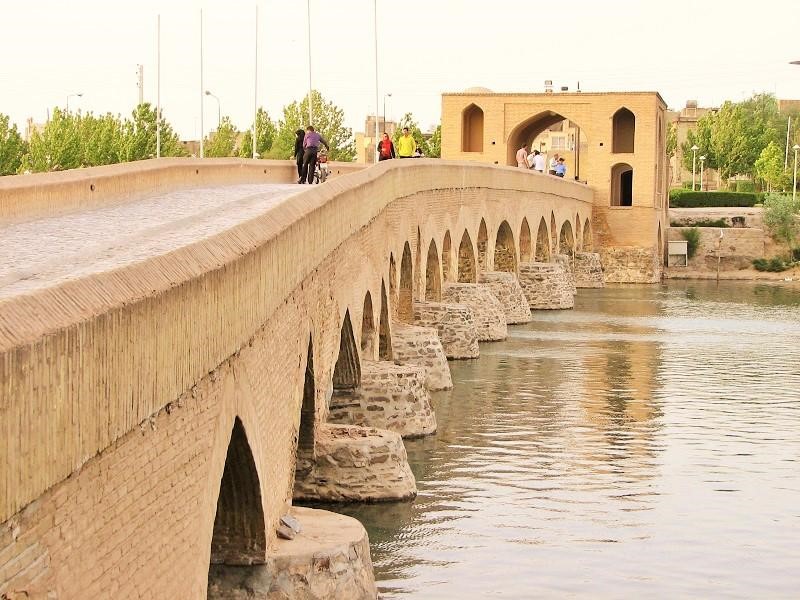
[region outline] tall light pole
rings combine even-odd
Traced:
[[[161,152],[161,129],[160,124],[161,116],[160,93],[160,13],[157,18],[157,97],[156,120],[156,158],[160,158]]]
[[[794,158],[793,181],[793,192],[792,197],[794,202],[796,201],[797,187],[797,172],[798,154],[798,150],[800,150],[800,145],[796,144],[793,146],[794,154]]]
[[[379,93],[378,88],[379,84],[378,73],[378,41],[377,18],[377,0],[373,0],[374,24],[374,35],[375,57],[375,137],[373,141],[374,155],[374,162],[377,164],[379,157],[378,158],[377,146],[379,134],[378,120],[379,100]]]
[[[254,160],[257,156],[257,136],[258,98],[258,4],[255,5],[255,44],[254,77],[254,120],[252,138],[252,157]]]
[[[704,171],[704,162],[707,158],[703,155],[702,154],[699,158],[700,162],[700,191],[702,192],[704,188],[703,189]]]
[[[71,94],[68,94],[66,98],[66,111],[68,114],[69,110],[69,101],[71,97],[82,97],[83,93],[75,93]]]
[[[204,95],[203,91],[204,87],[203,76],[203,13],[201,8],[200,10],[200,93],[200,158],[204,158]]]
[[[208,90],[206,90],[205,93],[206,96],[209,96],[215,99],[217,103],[218,107],[218,118],[217,131],[219,131],[219,129],[221,121],[221,106],[219,98],[214,94]]]
[[[385,93],[383,99],[383,130],[386,131],[386,97],[391,98],[393,94],[389,93]]]
[[[692,191],[695,191],[696,169],[696,153],[699,148],[697,145],[692,145],[691,149],[693,153],[693,157],[692,178]]]
[[[312,78],[312,57],[311,26],[311,19],[310,0],[307,0],[307,27],[308,49],[308,77],[309,75],[308,112],[309,118],[308,125],[313,125]]]

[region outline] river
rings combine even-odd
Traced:
[[[797,597],[800,592],[800,288],[742,283],[672,282],[665,286],[623,286],[579,291],[574,311],[535,312],[532,324],[511,327],[506,341],[482,345],[479,360],[450,362],[455,388],[433,396],[439,427],[435,436],[405,442],[420,493],[412,503],[345,506],[338,509],[359,519],[367,528],[381,598],[443,599],[565,597]]]

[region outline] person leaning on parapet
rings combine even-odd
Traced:
[[[296,138],[294,148],[294,157],[296,161],[298,175],[299,179],[302,175],[304,151],[303,144],[305,135],[305,131],[302,129],[296,129]]]
[[[529,168],[528,159],[527,144],[523,144],[521,148],[517,151],[516,156],[517,163],[519,168],[523,168],[527,169]]]
[[[403,127],[403,133],[398,140],[397,149],[397,157],[401,159],[408,158],[412,158],[416,149],[416,143],[414,139],[410,134],[408,127]]]
[[[533,155],[532,168],[538,172],[543,173],[545,169],[545,157],[538,150],[534,150]]]
[[[555,175],[562,178],[566,175],[567,168],[563,157],[559,158],[555,168]]]
[[[394,145],[387,132],[384,132],[377,146],[379,161],[397,158],[396,155]]]
[[[558,164],[559,158],[559,154],[555,153],[550,161],[549,166],[549,174],[554,175],[556,175],[556,168]]]
[[[317,155],[320,144],[324,145],[327,150],[330,151],[330,146],[326,139],[317,132],[315,130],[313,126],[309,125],[306,130],[303,142],[304,155],[303,156],[303,165],[301,175],[298,181],[301,184],[306,182],[310,185],[313,180],[314,170],[316,165]]]

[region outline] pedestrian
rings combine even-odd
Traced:
[[[530,169],[533,169],[534,160],[536,151],[532,151],[531,153],[527,155],[527,162]]]
[[[536,172],[544,173],[545,167],[545,158],[543,154],[538,150],[534,150],[533,155],[534,153],[533,163],[532,167]]]
[[[395,148],[393,143],[389,137],[388,133],[384,132],[381,139],[378,144],[377,149],[380,162],[381,161],[396,158]]]
[[[306,183],[311,184],[313,180],[314,172],[316,166],[317,156],[320,144],[324,145],[327,150],[330,151],[330,146],[326,139],[317,132],[315,130],[313,126],[309,125],[304,136],[303,145],[304,150],[302,171],[298,183],[301,184]]]
[[[296,136],[294,148],[294,157],[296,161],[298,176],[299,179],[302,174],[304,150],[303,143],[305,135],[305,131],[300,128],[296,130]]]
[[[403,132],[398,141],[397,148],[397,155],[399,159],[412,158],[417,147],[414,138],[410,134],[408,127],[404,127],[402,131]]]
[[[567,168],[563,157],[559,158],[555,168],[555,175],[559,177],[564,178],[566,173]]]
[[[550,161],[549,166],[549,174],[554,175],[556,175],[556,167],[558,163],[559,159],[559,154],[555,153]]]
[[[415,158],[419,158],[424,157],[422,150],[420,146],[417,146],[414,152],[413,157]]]
[[[527,156],[528,155],[527,148],[527,144],[523,144],[516,154],[516,158],[519,169],[520,168],[528,169],[529,167]]]

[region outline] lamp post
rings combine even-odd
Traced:
[[[206,90],[205,93],[206,96],[209,96],[215,99],[217,103],[218,107],[218,119],[217,130],[218,132],[220,126],[221,120],[221,114],[220,101],[218,97],[214,94],[208,90]]]
[[[375,100],[376,104],[375,109],[375,137],[373,141],[373,146],[375,149],[374,163],[377,164],[379,159],[377,150],[377,146],[379,135],[378,119],[379,97],[379,82],[378,75],[379,71],[378,64],[378,32],[377,9],[377,0],[373,0],[374,37],[375,81]]]
[[[66,112],[69,112],[69,101],[71,97],[82,97],[83,93],[74,93],[72,94],[68,94],[66,98]]]
[[[386,97],[391,98],[392,94],[390,93],[386,93],[383,98],[383,130],[386,131]]]
[[[691,149],[693,153],[692,182],[692,191],[695,191],[696,169],[696,153],[699,148],[697,145],[692,145]]]
[[[800,145],[796,144],[793,146],[794,154],[794,158],[793,181],[793,192],[792,197],[794,202],[796,201],[797,187],[797,170],[798,154],[798,150],[800,150]]]
[[[703,188],[704,178],[704,162],[707,158],[703,155],[702,154],[699,158],[700,162],[700,191],[703,191],[704,187]]]

